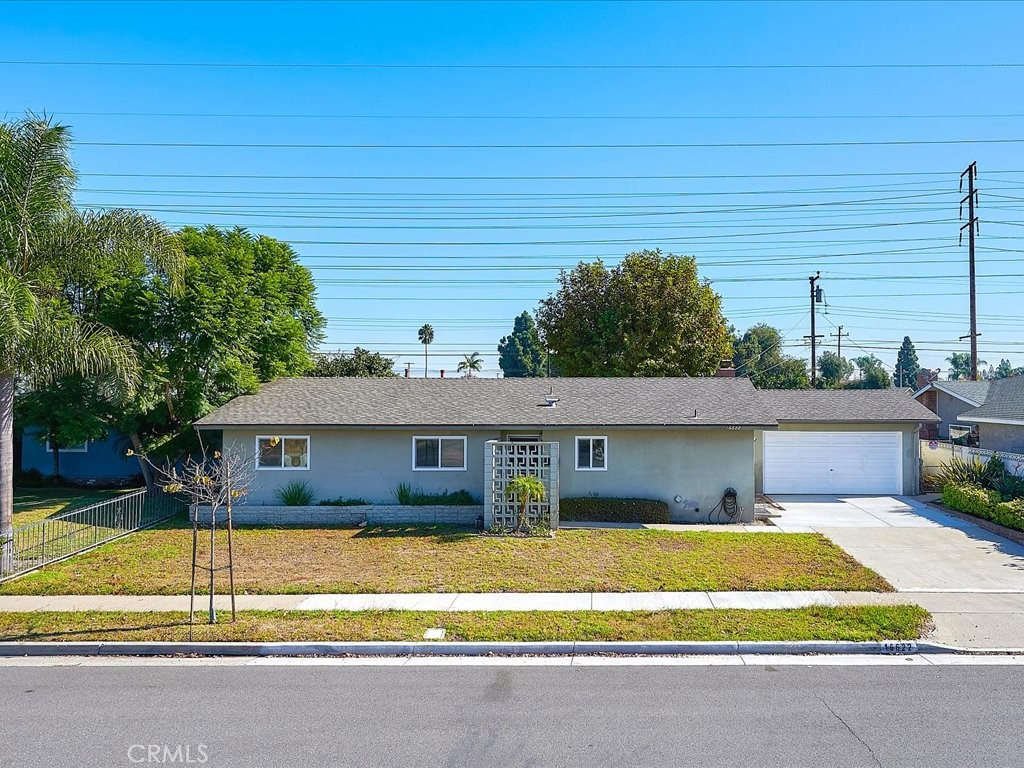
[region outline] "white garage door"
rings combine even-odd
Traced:
[[[903,493],[902,472],[902,434],[898,432],[837,432],[765,431],[763,435],[763,486],[765,494],[899,494]]]

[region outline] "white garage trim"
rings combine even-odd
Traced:
[[[867,432],[767,431],[763,435],[763,491],[768,494],[903,494],[903,437],[901,432],[874,431]]]

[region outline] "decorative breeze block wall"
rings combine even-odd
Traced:
[[[484,476],[484,528],[494,527],[511,528],[516,526],[519,506],[517,500],[506,497],[506,487],[511,480],[520,475],[531,474],[537,476],[545,486],[546,498],[543,502],[531,501],[527,513],[531,525],[545,520],[552,530],[558,529],[558,482],[559,444],[555,442],[519,442],[487,441],[485,449]]]

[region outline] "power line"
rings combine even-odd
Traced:
[[[137,178],[187,178],[206,179],[211,178],[234,179],[300,180],[350,180],[405,181],[464,180],[474,181],[493,180],[536,180],[559,181],[594,180],[705,180],[811,178],[824,178],[885,177],[937,176],[952,177],[957,171],[907,171],[901,172],[881,171],[874,172],[792,173],[758,174],[697,174],[675,175],[435,175],[332,175],[256,174],[131,173],[91,172],[78,173],[79,177]],[[1024,170],[987,170],[985,174],[1024,174]]]

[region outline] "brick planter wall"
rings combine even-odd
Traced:
[[[370,524],[445,524],[475,526],[483,515],[483,506],[416,506],[380,505],[341,507],[319,506],[274,506],[240,505],[233,508],[233,524],[238,525],[291,525],[314,526],[348,526],[366,522]],[[225,519],[222,512],[218,514],[218,521]],[[205,514],[207,520],[210,508],[206,508]],[[201,522],[203,517],[200,511]]]

